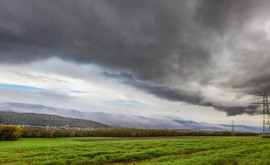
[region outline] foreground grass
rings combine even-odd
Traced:
[[[256,165],[261,164],[270,164],[270,139],[264,139],[257,137],[205,137],[186,139],[188,138],[182,139],[181,138],[174,140],[155,140],[117,141],[95,142],[84,142],[74,141],[75,138],[67,138],[47,139],[43,138],[29,139],[20,139],[14,142],[0,142],[0,164],[17,164],[21,165],[28,164],[44,164],[48,165],[59,164],[145,164],[184,164],[188,165],[192,164],[213,164],[217,165],[224,164],[252,164]]]

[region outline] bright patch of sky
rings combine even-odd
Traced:
[[[130,100],[102,100],[103,103],[110,104],[122,105],[137,106],[143,106],[145,105],[141,103],[136,101]]]
[[[25,92],[31,92],[46,93],[44,92],[50,93],[51,91],[41,88],[31,87],[32,86],[27,86],[12,84],[0,84],[0,88],[2,89],[11,90]]]

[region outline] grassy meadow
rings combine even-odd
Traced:
[[[179,139],[145,140],[117,141],[108,141],[86,142],[74,141],[74,139],[98,139],[95,137],[87,138],[58,138],[54,139],[46,138],[22,138],[17,141],[0,141],[0,164],[15,165],[41,164],[45,165],[78,164],[84,165],[89,164],[155,164],[165,165],[169,164],[182,165],[210,164],[217,165],[224,164],[222,165],[231,164],[235,165],[240,164],[251,164],[255,165],[262,164],[270,165],[270,139],[265,139],[258,137],[179,137]]]

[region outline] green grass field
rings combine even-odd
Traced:
[[[178,139],[172,140],[146,140],[124,141],[116,141],[84,142],[74,141],[75,138],[67,138],[47,139],[43,138],[29,139],[19,139],[18,141],[8,142],[0,142],[0,164],[16,164],[20,165],[29,164],[44,164],[48,165],[59,164],[145,164],[172,164],[179,165],[184,164],[188,165],[203,164],[207,165],[210,164],[220,165],[231,164],[255,164],[253,165],[265,164],[270,165],[270,139],[265,139],[257,137],[183,137]],[[88,138],[80,138],[84,140]]]

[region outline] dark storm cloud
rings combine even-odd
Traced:
[[[140,82],[138,80],[137,81],[133,75],[126,73],[121,73],[118,75],[105,72],[105,76],[108,77],[122,80],[125,83],[130,85],[148,92],[153,94],[161,98],[162,98],[174,101],[179,101],[179,100],[193,104],[197,104],[200,102],[201,98],[197,95],[188,96],[188,94],[175,89],[171,89],[170,87],[158,86],[151,85],[146,83]]]
[[[240,1],[230,0],[200,0],[202,1],[198,1],[198,3],[195,16],[198,22],[220,33],[224,33],[224,32],[232,27],[233,28],[240,28],[243,24],[247,18],[249,14],[249,10],[252,6],[252,0],[244,0]]]
[[[189,43],[194,37],[190,34],[193,33],[191,25],[191,13],[188,2],[171,1],[169,4],[162,1],[117,1],[112,2],[108,1],[80,1],[80,3],[73,1],[37,1],[33,2],[25,1],[18,1],[17,3],[6,1],[1,6],[1,41],[2,49],[1,58],[7,60],[28,60],[38,58],[43,58],[56,55],[66,59],[70,59],[82,62],[95,62],[115,67],[129,68],[143,78],[155,77],[166,74],[172,71],[178,72],[182,69],[173,69],[170,65],[174,63],[184,68],[200,68],[207,63],[210,57],[209,53],[205,50],[196,42]],[[164,67],[169,67],[168,69],[164,69]]]
[[[125,83],[137,88],[148,92],[155,95],[156,96],[165,99],[175,101],[179,101],[179,100],[183,101],[187,103],[198,105],[214,107],[216,109],[223,111],[227,113],[227,115],[232,116],[245,113],[250,114],[258,114],[261,113],[257,110],[259,106],[254,104],[253,105],[245,106],[224,106],[216,105],[212,103],[203,102],[203,98],[201,97],[199,93],[192,94],[186,91],[180,91],[176,89],[173,89],[169,87],[158,86],[150,85],[146,83],[138,81],[135,77],[128,73],[112,74],[105,72],[105,76],[111,78],[119,79],[123,81]]]
[[[186,92],[173,86],[185,86],[193,81],[202,84],[208,84],[214,79],[213,74],[213,55],[213,50],[218,49],[216,32],[223,35],[232,30],[239,28],[248,20],[252,5],[251,1],[226,1],[206,0],[202,1],[192,0],[171,0],[167,1],[155,0],[134,0],[130,1],[122,0],[107,1],[101,0],[94,1],[90,0],[64,0],[28,1],[24,0],[16,1],[5,0],[0,2],[0,61],[15,63],[32,61],[56,56],[66,60],[82,63],[93,63],[113,69],[126,71],[133,74],[119,75],[125,83],[153,94],[159,97],[174,101],[184,101],[192,104],[212,106],[231,115],[254,112],[242,107],[223,107],[212,103],[202,102],[202,96],[199,92]],[[135,81],[135,77],[139,80],[149,82],[143,83]],[[106,74],[113,77],[111,73]],[[240,86],[244,86],[239,82]]]

